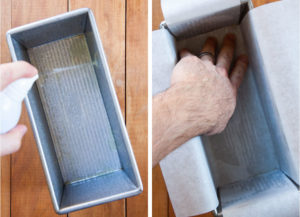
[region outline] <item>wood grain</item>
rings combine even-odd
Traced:
[[[11,216],[16,217],[39,217],[37,216],[47,217],[60,216],[55,214],[51,201],[50,196],[41,164],[38,152],[30,125],[28,116],[24,105],[23,104],[22,114],[20,123],[27,125],[29,129],[24,138],[22,148],[17,153],[12,155],[12,166],[11,189]],[[12,27],[14,27],[45,18],[59,14],[67,11],[67,0],[54,0],[50,1],[34,0],[12,0]]]
[[[113,81],[123,115],[125,118],[125,1],[113,0],[108,1],[80,0],[70,0],[69,5],[69,9],[72,10],[84,7],[88,7],[93,11],[106,55]],[[112,216],[125,217],[125,199],[94,207],[68,214],[69,217],[103,217]]]
[[[144,190],[139,196],[127,199],[127,217],[147,217],[147,191],[148,187],[147,182],[147,167],[148,163],[147,156],[148,145],[147,140],[147,121],[148,99],[147,95],[148,91],[147,85],[148,81],[147,64],[148,57],[147,43],[148,45],[147,12],[148,4],[146,0],[142,1],[136,0],[129,0],[127,4],[126,41],[126,118],[127,128],[142,179]]]
[[[9,155],[7,156],[5,156],[0,159],[0,168],[1,166],[0,173],[0,178],[1,182],[0,187],[0,211],[1,217],[10,217],[10,171],[11,173],[10,167],[11,169],[10,164],[11,156]]]
[[[153,167],[152,174],[153,177],[159,177],[157,178],[152,180],[153,190],[153,204],[152,209],[153,217],[175,217],[175,216],[170,199],[167,204],[164,200],[164,198],[162,203],[158,201],[154,201],[160,198],[163,198],[168,197],[168,194],[166,188],[165,183],[161,181],[162,174],[160,169],[154,168]],[[152,0],[152,30],[155,30],[159,29],[159,25],[164,19],[161,9],[161,5],[160,4],[161,0]],[[279,0],[252,0],[254,7],[257,7],[264,4],[274,2]],[[208,214],[199,215],[198,217],[213,217],[213,213],[206,213]],[[154,195],[157,194],[159,195]]]
[[[257,7],[262,5],[265,4],[277,1],[280,1],[278,0],[252,0],[254,7]]]
[[[120,217],[125,217],[125,199],[121,200],[97,206],[89,208],[74,212],[68,214],[68,217],[115,217],[113,216]]]
[[[153,209],[152,216],[155,217],[160,217],[169,216],[168,213],[168,209],[165,208],[168,207],[169,200],[167,191],[162,173],[160,168],[158,164],[157,166],[154,167],[152,171],[153,171],[152,180],[153,180],[152,193],[152,203]]]
[[[11,156],[9,155],[4,157],[0,158],[0,210],[0,216],[3,217],[10,217],[10,180],[11,166],[10,162],[11,160]],[[5,36],[7,29],[8,31],[11,27],[11,0],[2,0],[0,6],[0,15],[1,13],[0,22],[0,63],[5,63],[10,61],[10,56],[8,48],[6,41],[6,36]]]
[[[161,8],[161,0],[152,0],[152,30],[156,30],[160,28],[159,27],[160,24],[164,19]]]
[[[112,77],[120,106],[125,118],[125,5],[126,1],[114,0],[105,1],[85,0],[69,0],[69,10],[72,10],[85,7],[91,8],[95,17],[102,42],[109,66]]]

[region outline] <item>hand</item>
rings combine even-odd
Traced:
[[[11,83],[21,78],[27,78],[32,77],[37,74],[37,69],[28,63],[23,61],[18,61],[20,62],[10,63],[0,65],[0,91],[2,91],[7,86]],[[0,134],[0,156],[3,156],[15,152],[20,149],[22,139],[28,128],[24,125],[17,125],[15,128],[4,134]]]
[[[166,91],[155,96],[153,100],[153,166],[157,163],[170,152],[193,137],[200,135],[210,135],[222,132],[226,126],[234,111],[236,104],[237,89],[240,85],[246,71],[247,70],[248,60],[245,55],[239,56],[229,76],[230,67],[233,59],[235,47],[235,35],[229,34],[224,37],[222,48],[219,53],[215,65],[213,57],[209,55],[205,55],[199,58],[184,50],[180,52],[181,59],[174,68],[171,80],[171,87]],[[210,37],[206,41],[201,52],[208,52],[215,56],[217,42],[215,38]]]

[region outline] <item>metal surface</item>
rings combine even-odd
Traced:
[[[81,9],[13,29],[6,34],[13,61],[22,60],[28,61],[38,68],[40,77],[29,93],[25,100],[50,192],[56,213],[62,214],[104,203],[136,195],[142,192],[142,185],[141,180],[116,96],[101,42],[93,15],[90,9]]]

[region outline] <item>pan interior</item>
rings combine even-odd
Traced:
[[[64,183],[72,183],[107,174],[121,170],[121,165],[115,141],[107,113],[104,104],[103,97],[101,93],[94,68],[97,63],[92,61],[85,34],[80,34],[34,47],[27,50],[30,61],[39,70],[39,78],[37,81],[37,86],[53,143]]]

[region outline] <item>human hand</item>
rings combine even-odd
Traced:
[[[210,135],[222,132],[226,126],[234,111],[236,104],[237,89],[240,85],[246,71],[247,70],[248,60],[245,55],[238,57],[232,71],[229,76],[229,71],[234,54],[235,46],[235,35],[229,34],[224,37],[222,46],[215,65],[213,58],[209,55],[203,55],[200,59],[185,50],[180,52],[181,59],[175,67],[173,71],[171,82],[171,87],[168,92],[170,98],[173,94],[177,99],[173,102],[175,103],[172,107],[176,108],[177,120],[180,119],[182,125],[186,131],[185,133],[193,137],[200,134],[206,134]],[[214,57],[217,43],[216,39],[212,38],[208,38],[201,52],[207,52],[212,53]]]
[[[28,63],[24,61],[20,61],[13,63],[9,63],[0,65],[0,91],[1,91],[11,83],[21,78],[27,78],[32,77],[37,74],[37,69]],[[24,125],[17,125],[17,126],[8,132],[4,134],[0,134],[0,156],[3,156],[15,152],[20,149],[22,139],[28,128]]]
[[[230,74],[229,73],[233,58],[235,49],[235,35],[229,34],[224,37],[222,48],[219,53],[215,65],[214,58],[210,55],[204,55],[199,58],[184,50],[180,52],[181,59],[174,68],[171,80],[171,87],[166,91],[155,96],[153,100],[153,158],[154,164],[159,162],[165,156],[179,146],[195,136],[202,135],[210,135],[222,132],[226,126],[234,111],[236,104],[237,89],[240,85],[246,71],[247,70],[248,60],[245,55],[239,56]],[[217,43],[216,39],[209,37],[205,43],[201,53],[208,52],[215,56]]]

